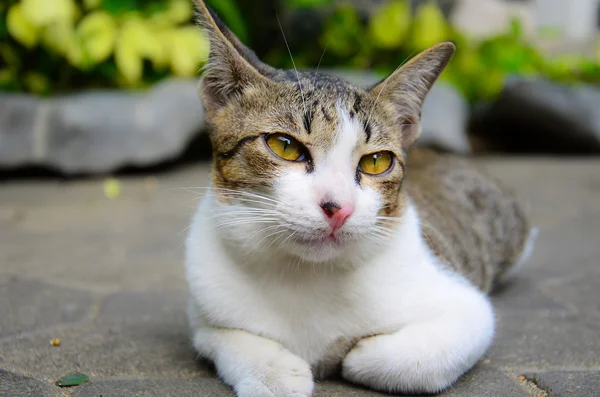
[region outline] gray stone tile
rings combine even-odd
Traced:
[[[487,356],[492,365],[507,369],[530,368],[536,368],[542,370],[592,368],[600,368],[600,320],[596,317],[570,315],[562,317],[551,317],[512,315],[503,316],[499,314],[497,335]]]
[[[115,220],[113,224],[101,224],[100,219],[128,218],[132,215],[118,214],[80,214],[88,226],[71,225],[67,230],[62,226],[53,231],[0,230],[0,239],[2,246],[0,253],[0,276],[5,275],[27,274],[50,281],[54,284],[75,285],[83,289],[100,292],[110,292],[124,289],[151,290],[158,288],[185,289],[182,243],[184,235],[177,236],[178,232],[184,229],[187,221],[164,215],[156,215],[146,220],[143,211],[153,211],[143,206],[144,209],[136,212],[136,217],[127,221]],[[56,220],[46,222],[53,224],[66,221]],[[37,217],[37,222],[45,223],[42,217]],[[79,217],[79,213],[65,217]]]
[[[35,281],[13,277],[5,280],[0,279],[0,339],[21,333],[63,324],[76,322],[87,318],[93,303],[93,299],[88,293],[50,285]]]
[[[131,396],[142,397],[234,397],[233,392],[216,378],[202,377],[191,379],[145,380],[147,379],[135,380],[121,380],[95,381],[89,382],[74,389],[73,397],[127,397]]]
[[[487,365],[481,363],[466,374],[451,388],[441,395],[445,397],[474,396],[493,396],[497,397],[520,396],[529,396],[517,382],[517,378],[513,379],[498,370]]]
[[[600,371],[563,371],[559,372],[547,372],[541,373],[525,374],[525,377],[536,384],[541,389],[549,393],[550,397],[597,397],[600,393]]]
[[[325,381],[317,383],[312,397],[378,397],[387,396],[387,394],[374,391],[358,386],[352,385],[342,380],[337,380],[333,381]]]
[[[550,295],[559,302],[567,304],[574,308],[578,313],[582,314],[586,313],[600,315],[600,300],[598,290],[600,283],[600,270],[587,272],[570,277],[564,277],[546,282],[541,287]],[[600,257],[597,259],[600,264]]]
[[[524,316],[547,317],[552,316],[564,316],[575,313],[569,307],[557,302],[543,290],[539,286],[535,279],[530,276],[523,275],[517,277],[494,292],[492,296],[494,306],[497,312],[500,317],[521,315]]]
[[[487,396],[492,395],[496,397],[513,397],[528,396],[524,389],[519,386],[515,380],[511,380],[505,375],[499,371],[484,364],[480,364],[462,377],[449,389],[439,395],[445,397]],[[339,380],[337,381],[328,381],[317,384],[315,391],[314,397],[370,397],[387,396],[390,394],[377,392],[360,387],[354,386],[348,383]]]
[[[86,374],[93,378],[115,377],[178,378],[205,375],[208,371],[204,365],[196,360],[196,355],[191,346],[186,323],[135,322],[131,323],[124,322],[120,323],[89,324],[44,331],[0,344],[0,366],[33,373],[42,379],[52,380],[71,372],[78,371]],[[47,342],[54,337],[61,337],[61,347],[53,347]]]
[[[149,292],[136,292],[132,291],[115,293],[105,298],[102,304],[96,321],[100,323],[124,321],[143,321],[150,322],[154,321],[166,324],[176,324],[180,326],[187,323],[186,311],[187,305],[187,296],[186,292],[178,290],[165,290],[167,291]],[[189,328],[184,327],[185,331]]]
[[[59,394],[58,388],[51,385],[32,378],[11,373],[0,369],[0,396],[7,397],[53,397]]]
[[[540,282],[549,279],[597,270],[600,253],[598,238],[600,223],[600,207],[598,199],[600,192],[600,162],[595,158],[573,160],[540,158],[504,159],[488,159],[482,162],[486,169],[513,189],[525,207],[533,223],[541,229],[532,258],[522,269],[521,273]]]
[[[43,397],[54,391],[52,383],[67,372],[80,371],[90,375],[93,382],[70,390],[78,395],[95,395],[94,386],[103,385],[106,395],[234,396],[196,357],[190,345],[184,312],[186,295],[181,246],[198,194],[173,188],[207,185],[208,163],[160,175],[158,189],[148,192],[141,177],[122,178],[122,197],[108,201],[102,194],[102,179],[64,183],[56,181],[7,183],[0,185],[0,369],[31,374],[35,379],[0,372],[0,395],[4,396],[7,385],[24,385],[26,391],[39,386]],[[600,207],[598,199],[600,188],[599,160],[532,159],[483,159],[488,169],[516,191],[541,230],[534,254],[515,281],[493,297],[498,316],[498,331],[487,361],[463,377],[445,396],[522,396],[520,383],[509,374],[533,373],[532,380],[558,395],[579,395],[578,385],[597,389],[597,372],[600,368],[600,317],[598,313]],[[316,389],[316,396],[374,396],[382,395],[340,382],[321,382]],[[89,290],[108,294],[91,323],[84,323],[92,303]],[[61,347],[50,347],[49,339],[61,337]],[[26,274],[28,280],[11,281],[11,276]]]
[[[194,379],[146,380],[121,380],[93,381],[77,388],[73,395],[74,397],[121,396],[197,396],[233,397],[234,395],[230,388],[226,386],[214,377],[199,377]],[[526,396],[522,388],[498,371],[488,368],[477,368],[467,374],[450,389],[439,395],[445,397],[474,396],[493,395],[498,397],[511,396]],[[350,384],[341,380],[317,382],[313,397],[373,397],[390,395]]]

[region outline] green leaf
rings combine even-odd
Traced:
[[[62,387],[69,387],[76,386],[80,385],[89,381],[89,377],[87,375],[75,372],[75,373],[68,374],[60,378],[56,383],[57,386]]]
[[[116,15],[131,11],[136,11],[139,7],[137,0],[102,0],[102,8],[111,14]]]
[[[207,0],[206,3],[218,14],[241,41],[247,43],[249,38],[247,26],[243,18],[239,7],[234,0]]]
[[[413,23],[412,39],[409,43],[414,51],[419,51],[429,47],[435,44],[449,39],[449,25],[437,3],[430,0],[420,4],[417,8]]]
[[[410,30],[412,15],[411,17],[410,3],[406,0],[396,0],[384,4],[376,10],[369,23],[369,28],[374,44],[382,48],[392,49],[400,46],[407,37]]]
[[[300,8],[316,8],[331,4],[333,0],[287,0],[286,2],[288,6]]]
[[[4,11],[0,12],[0,36],[1,38],[5,38],[8,37],[8,31],[6,25],[6,20]]]
[[[359,36],[363,31],[359,15],[355,9],[349,6],[343,6],[330,16],[326,24],[322,39],[322,44],[324,48],[326,45],[330,52],[342,58],[350,56],[358,50]]]

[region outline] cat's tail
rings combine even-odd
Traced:
[[[527,236],[524,240],[523,246],[519,255],[516,260],[510,266],[506,267],[502,273],[498,275],[497,280],[497,284],[503,284],[509,281],[511,281],[523,266],[530,258],[533,252],[534,248],[539,232],[539,227],[531,227]]]

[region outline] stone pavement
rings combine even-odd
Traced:
[[[184,309],[186,296],[182,262],[182,241],[197,195],[175,188],[207,185],[207,165],[194,165],[156,175],[159,181],[139,176],[123,177],[121,195],[112,201],[103,196],[101,180],[63,182],[54,180],[0,182],[0,396],[74,396],[78,397],[139,396],[233,396],[232,392],[217,381],[211,368],[197,361],[189,343]],[[534,256],[516,281],[494,296],[499,328],[494,345],[477,367],[466,375],[443,396],[600,396],[600,160],[532,159],[492,159],[484,161],[489,170],[516,190],[541,231]],[[382,395],[348,385],[341,381],[329,381],[318,384],[315,396],[378,396]],[[57,378],[75,370],[89,375],[91,382],[65,390],[53,385]],[[49,344],[52,338],[62,339],[59,348]]]

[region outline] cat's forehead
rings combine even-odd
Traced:
[[[366,91],[362,88],[358,87],[339,77],[323,73],[311,72],[300,72],[296,75],[295,71],[285,71],[286,79],[289,85],[297,86],[297,89],[304,98],[312,106],[324,105],[333,107],[342,106],[351,110],[355,113],[359,111],[363,101],[367,96]]]
[[[295,99],[294,106],[295,119],[301,114],[303,132],[307,133],[318,140],[321,144],[339,139],[338,135],[349,127],[360,130],[357,140],[361,142],[377,144],[390,139],[386,121],[369,92],[339,77],[321,73],[307,72],[296,74],[292,71],[286,72],[287,84],[291,94]],[[356,136],[353,131],[350,136]]]
[[[392,129],[373,98],[366,89],[354,85],[339,77],[322,73],[308,72],[297,72],[293,71],[280,71],[272,84],[265,87],[252,86],[245,89],[238,101],[234,101],[221,116],[218,131],[219,141],[234,141],[259,132],[266,133],[284,133],[293,136],[315,153],[328,153],[340,139],[352,137],[355,146],[368,145],[375,149],[379,147],[391,150],[398,140],[393,138]],[[354,131],[347,131],[351,125]]]

